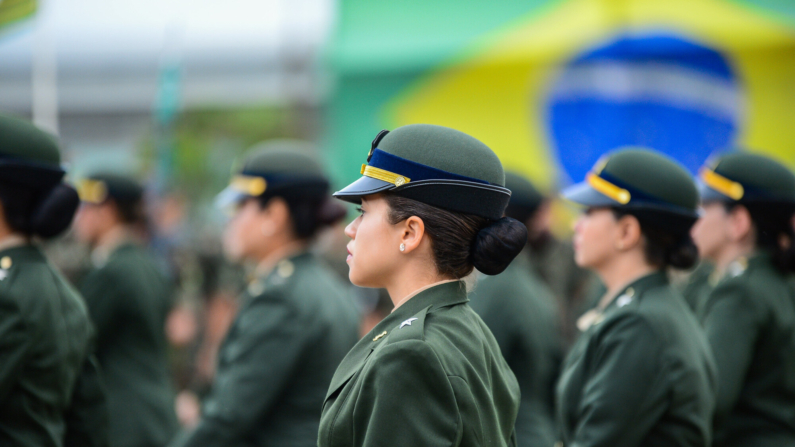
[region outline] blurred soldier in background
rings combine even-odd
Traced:
[[[143,188],[131,178],[112,174],[98,173],[80,181],[78,188],[82,204],[75,221],[75,231],[78,238],[92,247],[91,258],[94,268],[83,280],[80,288],[97,331],[97,357],[102,367],[107,390],[110,416],[110,446],[115,447],[162,447],[171,440],[178,428],[174,407],[174,393],[169,372],[167,355],[168,345],[165,334],[165,322],[172,304],[172,288],[153,257],[142,245],[141,234],[144,225]]]
[[[316,445],[322,403],[337,365],[358,339],[358,314],[339,277],[308,250],[318,231],[344,218],[345,208],[331,201],[328,193],[329,183],[314,153],[298,143],[279,142],[255,149],[232,179],[231,184],[218,198],[219,205],[235,207],[224,237],[224,248],[231,259],[256,263],[255,277],[240,300],[240,310],[218,352],[218,365],[212,391],[203,408],[201,420],[195,430],[179,438],[176,446],[252,446],[307,447]]]
[[[694,312],[698,312],[699,303],[706,297],[715,285],[717,281],[714,266],[710,260],[702,258],[697,267],[690,272],[685,274],[686,276],[677,286],[688,305]],[[699,246],[699,241],[697,233],[693,233],[694,242]]]
[[[107,446],[107,411],[96,362],[90,354],[94,335],[83,300],[58,272],[53,269],[38,247],[30,242],[33,237],[52,238],[69,226],[79,202],[76,192],[61,181],[65,173],[60,166],[60,156],[55,140],[27,122],[0,115],[0,403],[0,445],[14,447]]]
[[[795,267],[795,233],[791,224],[795,211],[795,175],[778,162],[763,156],[749,153],[733,153],[710,161],[700,172],[699,178],[704,212],[692,232],[703,256],[713,261],[719,284],[698,303],[699,314],[715,356],[720,380],[715,421],[715,446],[740,446],[757,447],[795,445],[795,292],[791,280]]]
[[[562,347],[558,326],[557,306],[551,291],[533,271],[526,256],[519,255],[500,275],[481,277],[470,295],[470,305],[482,318],[494,335],[505,359],[517,378],[521,392],[521,400],[516,422],[517,446],[551,446],[555,440],[553,409],[554,403],[554,387],[562,358]],[[532,214],[538,195],[530,182],[516,173],[505,172],[505,185],[512,193],[506,212],[507,216],[526,223],[528,214]]]
[[[574,341],[579,333],[576,327],[576,320],[588,307],[588,299],[592,294],[592,288],[600,285],[597,278],[587,270],[581,268],[574,261],[574,253],[570,240],[559,240],[550,230],[552,213],[551,206],[551,199],[542,195],[532,184],[526,184],[523,189],[522,201],[509,204],[508,214],[525,223],[528,229],[528,247],[521,256],[528,257],[531,270],[548,285],[558,303],[560,319],[560,330],[563,336],[564,345],[568,348]]]
[[[607,293],[598,306],[578,319],[582,333],[566,359],[557,388],[556,411],[564,444],[574,446],[649,447],[704,447],[710,445],[717,379],[714,362],[706,339],[693,314],[670,283],[666,273],[668,267],[689,268],[697,261],[697,250],[688,233],[697,218],[698,194],[690,174],[673,160],[650,150],[627,149],[614,152],[603,157],[582,183],[564,190],[563,197],[588,208],[577,222],[574,239],[577,264],[594,270],[606,285]]]

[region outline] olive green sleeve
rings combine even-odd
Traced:
[[[109,442],[108,433],[109,416],[105,398],[106,394],[103,386],[98,362],[94,356],[90,355],[86,360],[73,391],[71,403],[64,416],[66,428],[64,447],[107,447]]]
[[[578,412],[577,423],[571,447],[622,447],[639,446],[649,431],[665,410],[668,387],[665,381],[667,376],[662,363],[663,347],[661,335],[656,333],[648,321],[636,314],[628,314],[602,324],[610,325],[601,330],[598,339],[591,341],[597,343],[589,376],[584,385]]]
[[[453,388],[437,356],[423,340],[404,340],[382,348],[371,369],[362,379],[362,388],[355,406],[352,447],[409,447],[424,446],[428,447],[457,445],[464,427],[459,427],[460,417]],[[464,388],[465,384],[461,378],[456,377]]]
[[[470,305],[480,317],[492,333],[504,355],[511,352],[515,341],[514,336],[516,332],[517,318],[528,318],[520,314],[518,316],[515,310],[523,303],[517,303],[513,306],[505,302],[510,293],[515,295],[517,291],[509,291],[502,287],[487,290],[487,286],[493,286],[493,282],[486,282],[492,279],[488,277],[481,286],[479,291],[477,287],[470,295]]]
[[[116,278],[113,272],[107,269],[102,269],[90,273],[81,284],[80,293],[85,299],[91,319],[96,331],[98,344],[107,339],[107,335],[114,330],[118,316],[120,303],[124,302],[124,298],[120,296],[123,292],[120,286],[120,278]]]
[[[32,335],[26,324],[18,303],[11,297],[0,295],[0,400],[2,402],[16,383],[32,347]]]
[[[733,279],[721,284],[710,293],[703,315],[703,325],[715,358],[719,380],[716,410],[716,419],[729,412],[734,406],[742,389],[746,373],[750,365],[762,319],[760,312],[754,302],[754,297],[746,285]]]
[[[240,439],[260,420],[263,414],[270,410],[294,372],[297,364],[307,345],[312,342],[310,327],[298,318],[296,311],[286,300],[259,296],[255,301],[243,309],[233,327],[235,338],[225,345],[219,353],[219,361],[225,362],[224,368],[219,368],[210,396],[204,405],[201,421],[193,432],[180,438],[175,445],[202,447],[225,447],[238,444]]]

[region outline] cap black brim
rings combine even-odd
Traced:
[[[214,203],[215,207],[219,209],[226,209],[237,204],[243,200],[251,196],[239,191],[231,186],[228,186],[216,196]]]
[[[729,202],[733,200],[731,198],[717,191],[710,187],[700,179],[696,180],[697,187],[700,197],[702,203],[719,201],[722,202]]]
[[[619,206],[621,203],[599,192],[593,188],[586,182],[582,182],[568,187],[561,192],[561,196],[568,201],[584,206],[590,207],[613,206]]]
[[[364,175],[341,190],[334,193],[332,197],[348,202],[357,204],[361,204],[361,198],[368,195],[375,194],[396,188],[394,184],[380,180],[365,176]]]

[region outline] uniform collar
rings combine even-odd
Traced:
[[[581,332],[585,332],[592,326],[601,322],[614,309],[620,308],[628,304],[639,297],[647,290],[669,284],[667,274],[662,269],[639,277],[615,293],[608,301],[607,297],[602,298],[597,306],[584,314],[577,320],[576,325]]]
[[[464,303],[468,301],[465,282],[459,280],[446,282],[436,285],[421,291],[398,307],[391,315],[395,315],[409,317],[429,306],[433,307],[433,310],[458,304]]]
[[[252,297],[256,297],[262,294],[270,285],[283,284],[295,271],[297,266],[299,268],[313,259],[313,255],[309,252],[305,250],[299,252],[295,252],[277,262],[266,271],[259,270],[254,273],[254,277],[250,281],[246,291]]]
[[[255,268],[253,272],[254,279],[266,279],[271,276],[279,265],[284,265],[285,262],[293,263],[307,253],[307,248],[305,244],[294,244],[296,245],[284,246],[278,253],[274,253],[267,258],[261,261]]]
[[[376,325],[367,337],[372,339],[374,334],[379,334],[385,330],[389,331],[394,326],[424,309],[431,306],[431,311],[441,308],[463,303],[468,301],[465,282],[459,280],[440,284],[422,291],[405,302],[393,312]]]
[[[9,258],[13,266],[17,261],[24,262],[33,262],[46,261],[46,259],[41,251],[37,246],[28,243],[21,245],[17,245],[3,249],[0,249],[0,264],[4,264],[9,261],[2,261],[3,258]],[[8,267],[0,267],[5,271]]]
[[[731,262],[726,268],[722,276],[718,282],[722,280],[735,277],[743,274],[748,269],[754,269],[767,266],[773,268],[772,254],[767,250],[761,250],[746,256],[741,256]]]
[[[23,236],[16,234],[12,234],[0,241],[0,252],[10,248],[22,246],[28,244],[28,240]]]
[[[459,281],[459,280],[455,279],[450,280],[444,280],[433,283],[420,288],[403,298],[400,302],[395,305],[393,312],[415,296],[419,294],[424,291],[442,284]]]
[[[383,340],[387,333],[398,327],[402,322],[429,307],[428,313],[434,310],[467,302],[466,285],[462,280],[440,284],[422,291],[404,303],[379,323],[352,348],[340,364],[331,382],[326,398],[341,386],[360,368],[362,363],[367,357]]]
[[[135,237],[130,229],[122,226],[113,229],[111,233],[107,234],[104,240],[92,250],[90,257],[94,267],[98,269],[104,267],[110,259],[120,248],[134,244]]]
[[[635,280],[616,293],[614,297],[628,296],[632,298],[640,296],[644,292],[650,289],[662,286],[669,284],[669,280],[665,271],[661,270],[658,270],[640,277]],[[609,307],[615,304],[617,300],[613,299],[611,303],[606,307]]]

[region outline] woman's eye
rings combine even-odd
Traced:
[[[360,213],[360,214],[364,214],[364,210],[360,207],[356,207],[356,211]]]
[[[592,215],[595,210],[595,208],[593,207],[589,207],[585,209],[583,214],[587,216]]]

